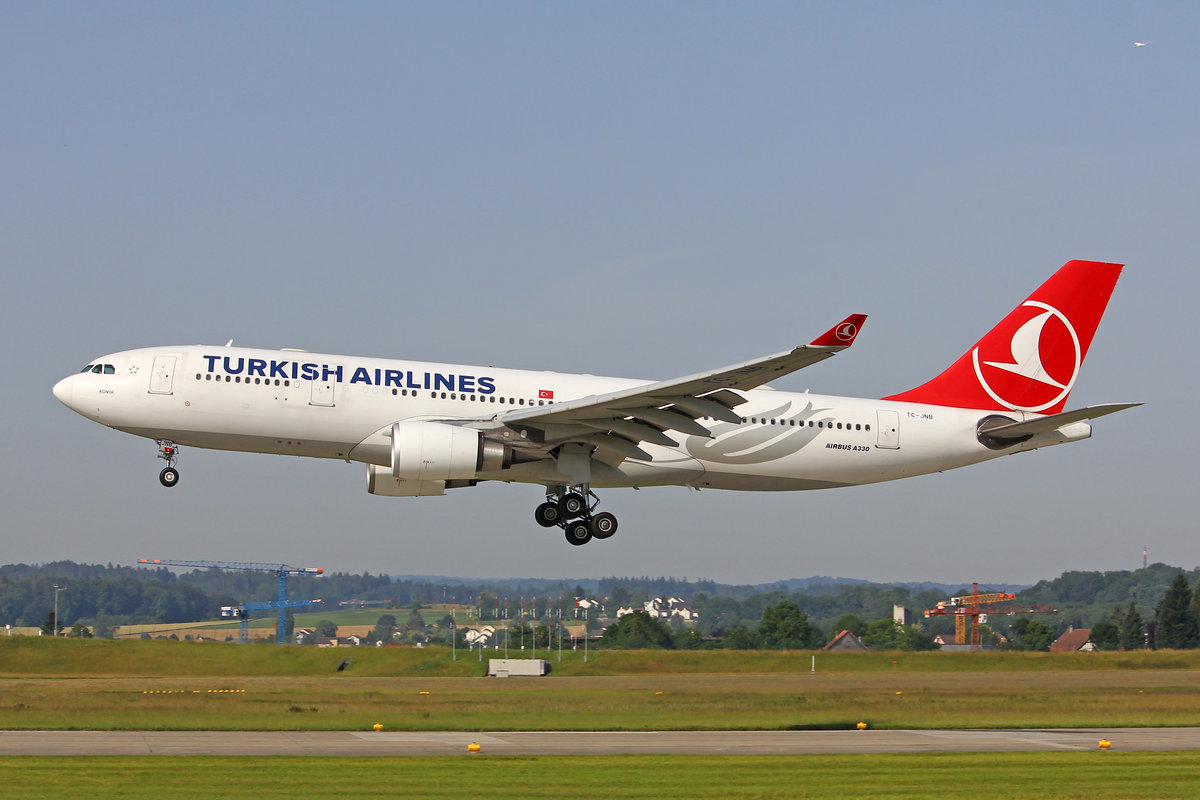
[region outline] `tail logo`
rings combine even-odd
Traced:
[[[1010,315],[1013,327],[1010,334],[998,329],[971,351],[975,373],[981,386],[994,401],[1011,410],[1040,412],[1061,402],[1070,392],[1078,376],[1082,360],[1082,350],[1077,333],[1068,318],[1056,308],[1037,300],[1028,300],[1017,310],[1030,309],[1024,313]]]
[[[858,330],[856,325],[851,322],[846,322],[836,328],[835,336],[841,341],[851,341],[856,337]]]

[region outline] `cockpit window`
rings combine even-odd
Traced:
[[[110,375],[115,374],[115,369],[113,365],[109,364],[105,364],[103,367],[103,374]]]
[[[93,370],[94,365],[89,364],[80,370],[80,374],[89,372]]]
[[[102,374],[103,370],[103,365],[97,364],[91,370],[93,374]]]
[[[90,372],[94,374],[102,374],[111,375],[115,374],[115,367],[111,364],[96,364],[92,365],[89,365],[81,370],[81,374],[84,373]]]

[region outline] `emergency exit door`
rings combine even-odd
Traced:
[[[156,394],[173,394],[173,379],[175,370],[176,356],[159,355],[154,357],[151,374],[149,392]]]

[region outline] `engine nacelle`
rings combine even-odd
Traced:
[[[439,480],[433,481],[409,480],[401,480],[394,477],[390,469],[373,464],[367,464],[367,489],[370,494],[394,497],[443,496],[447,487],[447,482]]]
[[[478,430],[438,422],[412,421],[394,423],[392,427],[391,471],[394,478],[404,481],[441,481],[474,479],[479,472],[506,468],[511,461],[511,450],[499,443],[483,439]]]

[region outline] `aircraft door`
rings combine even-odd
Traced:
[[[154,357],[150,380],[149,393],[169,395],[173,393],[173,379],[177,357],[175,356],[159,355]]]
[[[877,410],[877,447],[884,449],[899,449],[899,412],[892,410]]]
[[[335,382],[328,380],[313,380],[311,386],[310,405],[316,406],[331,407],[335,405]]]

